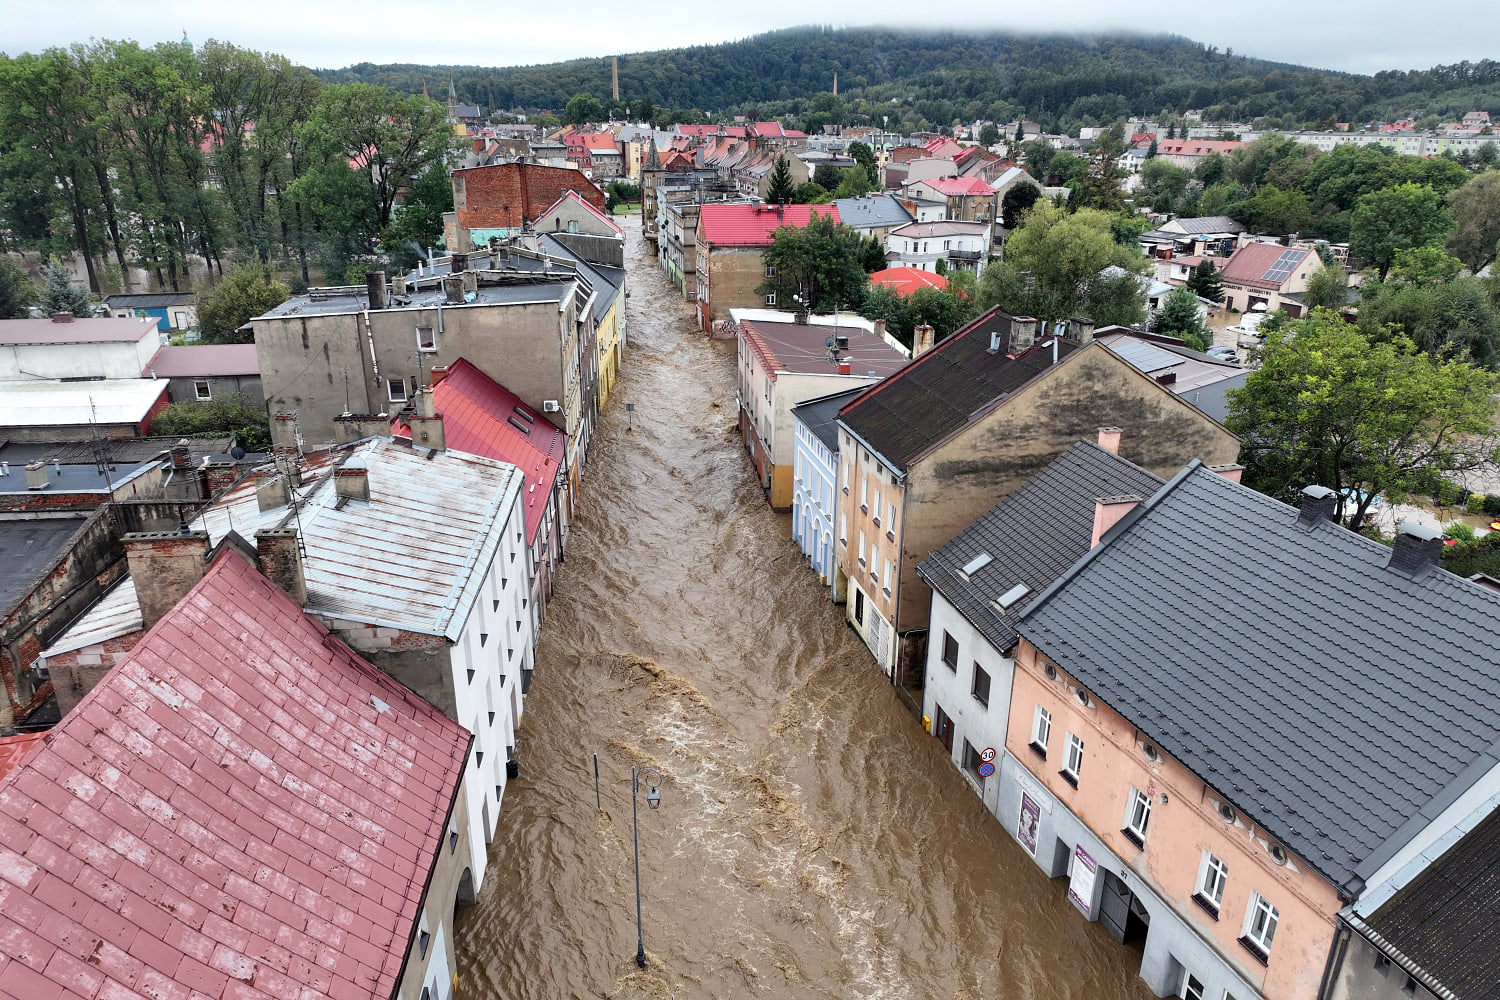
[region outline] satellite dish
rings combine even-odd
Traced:
[[[241,459],[245,456],[246,452],[244,448],[236,444],[229,452],[230,457],[237,461]]]
[[[825,347],[832,349],[834,345],[834,338],[831,336],[825,340]]]

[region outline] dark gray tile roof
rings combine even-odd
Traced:
[[[1473,778],[1459,776],[1472,764],[1484,766],[1500,736],[1500,595],[1438,568],[1415,580],[1387,568],[1391,549],[1326,521],[1304,528],[1295,509],[1225,479],[1195,461],[1120,525],[1061,581],[1024,612],[1022,631],[1038,648],[1336,885],[1367,876],[1411,831],[1392,836],[1422,809],[1437,807]]]
[[[884,226],[898,226],[912,222],[912,215],[894,196],[883,194],[873,194],[854,198],[835,199],[833,203],[838,209],[841,222],[855,228],[870,228]]]
[[[1364,922],[1449,990],[1467,1000],[1493,1000],[1500,997],[1500,810],[1496,810],[1399,891]]]
[[[898,469],[906,470],[908,462],[968,423],[978,410],[1026,385],[1052,365],[1052,348],[1039,346],[1012,358],[1006,352],[1014,318],[995,307],[911,362],[845,408],[840,415],[841,422]],[[1072,341],[1058,340],[1059,359],[1081,348]],[[1001,349],[990,353],[991,332],[999,332]]]
[[[162,292],[163,293],[114,294],[104,297],[104,303],[114,308],[161,308],[195,301],[195,294],[191,292]]]
[[[805,401],[792,407],[794,418],[808,426],[809,430],[834,454],[838,453],[838,435],[836,419],[839,409],[869,388],[863,385],[856,388]]]
[[[1227,419],[1229,407],[1228,392],[1244,388],[1246,380],[1251,372],[1247,370],[1231,378],[1180,393],[1182,397],[1222,424]]]
[[[1157,492],[1164,480],[1089,441],[1080,441],[919,564],[917,573],[973,624],[1001,652],[1014,645],[1019,614],[1032,600],[1066,572],[1088,550],[1092,535],[1097,498],[1132,494],[1145,498]],[[1030,591],[1002,612],[992,602],[1021,583]],[[960,570],[984,553],[992,560],[965,579]]]
[[[85,523],[86,513],[19,520],[0,520],[0,560],[6,568],[0,575],[0,611],[9,611],[12,603],[28,592],[38,577],[64,549],[69,541]]]

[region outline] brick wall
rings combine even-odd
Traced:
[[[510,227],[533,221],[567,191],[573,191],[601,211],[605,211],[605,198],[600,189],[578,170],[532,164],[508,163],[453,171],[452,175],[456,222],[457,226],[465,229]]]

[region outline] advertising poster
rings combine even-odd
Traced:
[[[1018,838],[1023,847],[1034,857],[1036,853],[1040,808],[1037,802],[1028,794],[1023,792],[1021,802],[1018,829]]]
[[[1098,863],[1079,845],[1075,850],[1073,869],[1070,878],[1069,898],[1086,917],[1092,918],[1091,903]]]

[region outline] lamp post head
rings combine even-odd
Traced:
[[[649,786],[646,796],[648,807],[653,810],[659,807],[661,799],[661,795],[658,786]]]

